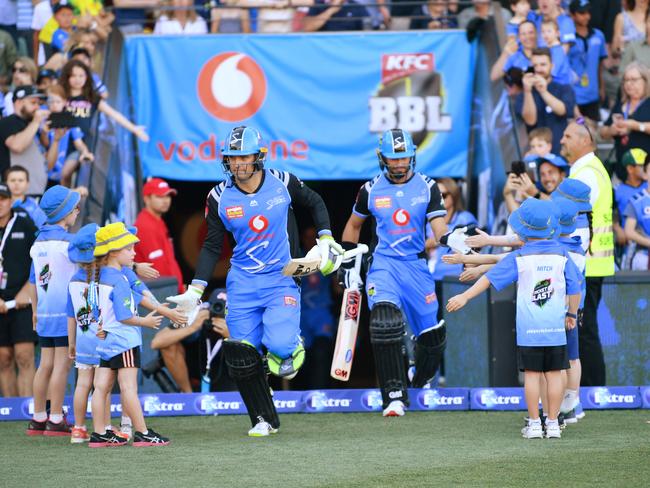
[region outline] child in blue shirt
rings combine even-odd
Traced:
[[[99,272],[99,281],[91,283],[90,301],[92,306],[101,310],[101,320],[98,326],[98,336],[101,341],[97,348],[100,358],[100,364],[95,376],[92,406],[94,432],[90,435],[89,447],[119,446],[125,444],[126,440],[107,430],[104,421],[106,414],[106,399],[109,395],[116,375],[120,386],[123,410],[131,419],[136,430],[133,445],[138,447],[170,444],[168,439],[147,428],[137,394],[137,377],[140,366],[140,347],[142,343],[141,333],[138,327],[158,328],[163,317],[152,312],[145,317],[137,317],[136,308],[141,299],[141,295],[134,294],[127,278],[122,271],[124,267],[132,267],[135,254],[133,247],[138,241],[137,237],[130,233],[122,223],[114,223],[99,229],[96,235],[96,245],[94,253],[96,260],[96,268]]]
[[[34,223],[38,230],[46,221],[46,216],[35,199],[26,196],[29,186],[29,173],[27,169],[19,165],[14,165],[6,170],[4,178],[7,185],[11,193],[13,202],[12,207],[17,214],[28,216]]]
[[[70,436],[70,427],[63,417],[62,409],[67,378],[70,366],[68,355],[68,336],[66,310],[68,286],[70,280],[77,270],[77,265],[70,259],[69,252],[70,242],[72,235],[67,231],[75,222],[79,212],[78,204],[80,199],[79,194],[57,184],[45,192],[39,204],[46,216],[46,224],[42,226],[31,250],[32,264],[30,278],[32,297],[32,306],[35,311],[35,323],[41,349],[41,359],[34,378],[34,415],[28,426],[27,435]],[[49,420],[46,411],[46,401],[50,398],[50,415]]]
[[[625,227],[625,233],[627,238],[638,245],[632,260],[632,270],[646,270],[650,269],[650,261],[648,257],[650,246],[650,192],[647,187],[631,198],[624,213],[626,218]],[[650,158],[646,158],[643,168],[647,179],[650,174]]]
[[[508,254],[484,276],[465,292],[451,298],[447,305],[447,311],[454,312],[465,306],[467,302],[492,286],[500,290],[513,283],[517,282],[517,309],[516,320],[518,361],[520,369],[524,371],[524,388],[529,417],[528,425],[523,434],[525,438],[543,438],[543,432],[538,410],[541,375],[546,378],[549,407],[546,436],[557,438],[562,437],[557,419],[564,392],[561,370],[569,368],[567,354],[565,329],[576,327],[577,312],[580,300],[581,276],[565,248],[553,239],[557,225],[554,206],[551,202],[528,198],[509,218],[509,224],[524,244],[521,248]],[[566,313],[567,296],[569,300],[569,309]]]

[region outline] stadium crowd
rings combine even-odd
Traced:
[[[650,14],[648,1],[571,0],[511,1],[496,13],[492,3],[476,0],[471,3],[448,1],[421,2],[330,0],[233,0],[206,5],[180,0],[170,2],[121,0],[105,3],[89,0],[0,1],[0,109],[0,170],[4,183],[0,185],[1,278],[0,295],[0,387],[3,396],[40,396],[39,416],[43,414],[47,389],[59,390],[69,365],[66,357],[41,355],[40,374],[35,367],[35,342],[28,285],[32,246],[47,228],[63,220],[57,211],[70,198],[77,202],[87,196],[87,188],[75,184],[79,167],[93,163],[93,136],[97,114],[112,119],[145,143],[148,139],[145,128],[137,126],[107,103],[108,91],[100,76],[101,47],[115,27],[127,34],[143,32],[155,35],[254,32],[269,33],[383,29],[416,29],[479,28],[481,22],[498,14],[506,27],[506,41],[489,75],[494,83],[503,83],[516,115],[528,134],[525,157],[513,163],[503,190],[503,201],[489,234],[479,229],[466,242],[472,248],[486,248],[485,257],[514,247],[521,229],[513,228],[511,216],[530,201],[552,200],[558,193],[590,206],[577,217],[584,251],[588,253],[579,356],[568,359],[582,362],[582,379],[573,385],[606,385],[605,367],[596,318],[603,278],[619,270],[650,270],[650,194],[646,188],[650,172]],[[144,184],[144,207],[127,239],[134,245],[135,271],[144,281],[167,275],[177,279],[180,293],[185,288],[164,218],[176,193],[165,181],[154,178]],[[312,277],[303,281],[303,315],[304,330],[310,330],[306,345],[316,357],[331,357],[334,323],[331,298],[341,290],[328,279]],[[153,342],[179,391],[192,391],[182,343],[201,332],[203,321],[216,318],[205,312],[187,328],[158,335]],[[446,275],[460,276],[462,281],[473,281],[489,271],[494,263],[458,257],[446,246],[429,246],[429,270],[438,281]],[[444,219],[450,231],[476,224],[476,218],[464,208],[460,182],[450,178],[437,179],[446,212]],[[327,373],[315,361],[305,387],[326,387]],[[34,417],[36,431],[48,423],[61,424],[60,397],[58,410],[50,418]],[[134,378],[118,378],[129,403],[133,392]],[[224,321],[214,320],[211,326],[220,337],[229,335]],[[152,299],[152,308],[170,318],[179,318]],[[578,179],[589,188],[585,195],[569,181]],[[108,241],[123,229],[112,228],[104,232]],[[143,420],[138,419],[137,431],[147,433]],[[158,326],[160,322],[146,316],[147,326]],[[314,242],[313,229],[309,229],[304,241]],[[42,197],[49,189],[52,201]],[[89,390],[88,382],[76,385]]]

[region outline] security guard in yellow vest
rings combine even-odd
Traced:
[[[602,163],[593,152],[594,143],[592,135],[587,126],[574,122],[567,127],[561,140],[562,154],[570,164],[571,168],[569,177],[577,179],[588,185],[591,189],[590,200],[592,206],[590,247],[587,253],[586,267],[587,287],[584,309],[583,321],[579,336],[580,358],[582,366],[582,386],[601,386],[606,384],[605,363],[598,330],[597,313],[598,305],[601,299],[603,278],[614,274],[614,240],[612,222],[613,191],[610,178]]]

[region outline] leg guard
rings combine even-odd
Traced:
[[[241,396],[246,406],[253,427],[260,421],[260,417],[274,428],[278,428],[280,423],[276,409],[274,405],[266,374],[260,354],[254,347],[244,342],[231,340],[224,340],[223,349],[230,376],[236,383]]]
[[[375,359],[376,369],[383,400],[383,408],[386,408],[391,401],[399,400],[408,406],[407,376],[406,371],[403,340],[405,328],[404,318],[400,309],[390,302],[379,302],[372,308],[370,320],[370,333]]]
[[[444,325],[437,328],[426,331],[417,338],[415,349],[415,374],[412,381],[413,388],[421,388],[431,380],[435,375],[441,363],[446,344],[446,326]]]
[[[302,344],[300,344],[289,357],[284,359],[270,352],[267,353],[267,365],[270,373],[276,376],[290,380],[294,378],[304,363],[305,359],[305,350]]]

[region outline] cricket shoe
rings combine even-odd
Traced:
[[[118,436],[111,430],[107,430],[104,434],[100,434],[94,431],[90,436],[89,443],[89,448],[119,447],[127,445],[127,441],[124,439]]]
[[[127,440],[131,440],[133,436],[133,432],[132,425],[125,424],[121,424],[119,430],[119,434],[117,430],[116,434],[127,439]]]
[[[560,413],[566,414],[575,409],[580,402],[579,396],[577,394],[573,395],[569,394],[565,394],[560,409]]]
[[[527,426],[523,428],[521,432],[523,437],[527,439],[542,439],[544,435],[544,432],[542,427],[541,422],[537,423],[534,423],[529,420]]]
[[[32,419],[29,423],[26,432],[27,436],[40,436],[44,434],[46,427],[46,421],[39,422]]]
[[[401,417],[405,415],[405,407],[403,402],[399,400],[393,400],[383,411],[383,417]]]
[[[136,431],[134,435],[133,442],[134,447],[165,446],[170,444],[170,439],[162,436],[150,429],[149,428],[147,434]]]
[[[548,438],[561,438],[561,430],[560,425],[556,422],[547,422],[546,428],[545,431],[545,437]]]
[[[90,436],[87,431],[86,427],[76,427],[76,426],[72,428],[70,439],[71,444],[80,444],[85,442],[89,442]]]
[[[253,428],[248,431],[248,436],[253,437],[260,437],[269,436],[270,434],[274,434],[278,432],[278,428],[273,428],[269,423],[261,419]]]
[[[575,424],[579,421],[578,420],[576,416],[575,409],[563,415],[564,421],[566,425],[571,424]]]
[[[57,423],[52,422],[48,419],[46,423],[46,428],[43,434],[45,436],[57,437],[58,436],[70,436],[71,434],[72,427],[69,425],[64,417],[61,422]]]

